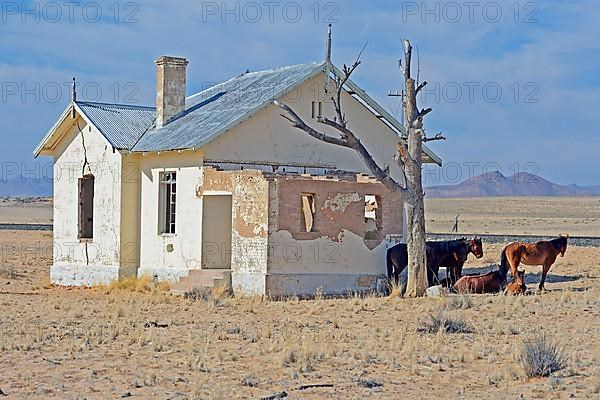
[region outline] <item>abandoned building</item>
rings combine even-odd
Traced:
[[[283,117],[274,100],[290,105],[302,118],[329,135],[337,132],[316,122],[319,116],[336,114],[325,87],[341,72],[329,62],[296,65],[258,72],[248,72],[186,98],[186,59],[162,56],[156,60],[157,91],[155,107],[77,101],[76,95],[33,153],[52,157],[54,161],[54,248],[51,282],[62,285],[92,285],[134,275],[172,281],[174,290],[183,291],[199,286],[230,284],[235,293],[280,296],[372,290],[385,282],[385,250],[404,238],[403,198],[369,176],[368,168],[353,150],[321,142],[294,127]],[[394,178],[402,183],[404,176],[394,158],[404,126],[353,82],[348,80],[342,99],[349,124],[380,166],[387,167]],[[442,164],[440,158],[424,145],[423,162]]]

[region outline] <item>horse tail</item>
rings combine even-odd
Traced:
[[[500,276],[503,282],[506,282],[506,280],[508,272],[508,261],[506,253],[506,249],[505,247],[502,251],[501,256],[500,269],[499,267]]]
[[[389,280],[392,280],[393,276],[393,270],[392,255],[392,251],[393,247],[387,250],[386,254],[387,274]]]

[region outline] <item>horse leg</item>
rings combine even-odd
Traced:
[[[539,290],[545,290],[545,287],[544,287],[546,276],[552,264],[547,262],[545,263],[544,263],[543,267],[541,280],[539,286]]]
[[[458,266],[457,265],[447,266],[446,271],[447,279],[450,287],[451,286],[455,284],[460,276],[457,270]]]
[[[521,258],[520,254],[516,254],[511,252],[510,254],[507,254],[508,258],[508,262],[510,266],[511,270],[511,282],[515,280],[516,279],[518,267],[520,263],[520,258]]]

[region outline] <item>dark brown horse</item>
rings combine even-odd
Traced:
[[[540,290],[544,289],[544,285],[547,273],[559,254],[563,257],[567,248],[568,236],[559,235],[558,238],[548,241],[542,241],[531,244],[514,242],[508,245],[502,250],[500,269],[506,272],[510,266],[513,281],[517,275],[517,270],[520,263],[531,266],[540,265],[543,267],[541,280],[539,286]]]
[[[462,275],[462,268],[467,259],[469,254],[471,253],[478,259],[483,258],[483,250],[481,238],[476,237],[466,241],[465,245],[452,255],[448,256],[441,261],[439,267],[446,267],[446,278],[441,281],[441,285],[448,288],[453,286]]]
[[[460,276],[464,262],[466,261],[468,254],[472,252],[480,259],[483,255],[481,239],[477,238],[467,241],[465,237],[460,239],[445,241],[426,241],[427,275],[429,286],[439,284],[439,279],[438,275],[440,266],[446,267],[447,277],[456,277]],[[399,276],[408,263],[407,245],[400,243],[387,250],[387,271],[389,279],[398,282]]]

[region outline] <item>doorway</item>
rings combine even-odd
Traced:
[[[203,202],[202,227],[202,269],[231,269],[231,264],[232,223],[232,195],[203,195]]]

